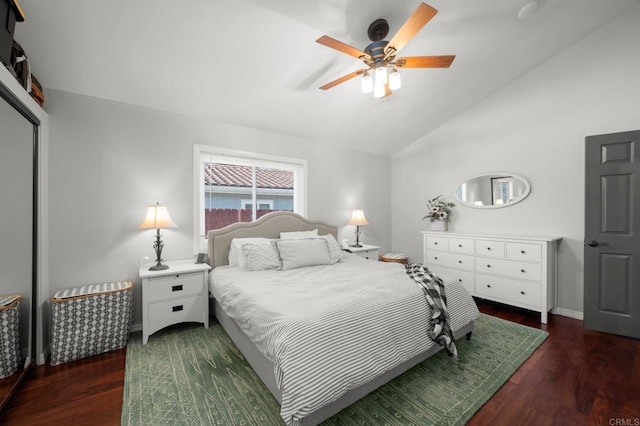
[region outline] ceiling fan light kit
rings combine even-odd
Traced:
[[[378,19],[369,26],[367,33],[372,42],[363,51],[325,35],[319,38],[316,42],[344,53],[363,61],[368,68],[358,70],[341,77],[320,87],[323,90],[327,90],[362,74],[361,85],[361,91],[366,94],[373,92],[375,98],[381,98],[391,95],[393,90],[401,89],[401,79],[397,68],[449,68],[454,59],[455,55],[407,57],[396,58],[397,53],[406,45],[437,12],[434,8],[422,2],[389,42],[384,40],[389,30],[389,25],[385,19]]]

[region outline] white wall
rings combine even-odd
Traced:
[[[558,305],[570,315],[583,312],[584,163],[584,138],[589,135],[640,129],[640,56],[638,48],[640,37],[640,6],[636,6],[624,15],[497,93],[424,137],[392,158],[392,247],[394,251],[407,253],[413,262],[422,260],[421,231],[427,229],[428,223],[420,220],[426,212],[425,201],[438,194],[446,194],[452,200],[456,186],[465,178],[478,173],[492,171],[510,171],[527,177],[532,185],[531,195],[523,202],[508,208],[493,210],[482,210],[456,206],[449,229],[455,231],[556,235],[564,237],[559,248],[559,274]]]
[[[308,217],[339,225],[341,238],[354,239],[352,227],[346,226],[351,210],[358,206],[364,209],[371,224],[365,231],[365,241],[390,248],[390,158],[349,150],[335,150],[292,136],[189,117],[58,91],[47,91],[47,105],[51,123],[49,162],[50,281],[52,294],[57,290],[83,284],[119,280],[135,280],[135,305],[134,324],[141,323],[141,300],[138,273],[141,256],[155,257],[152,247],[154,232],[137,230],[148,205],[157,201],[168,206],[171,216],[180,228],[163,231],[165,246],[163,257],[168,260],[193,256],[192,145],[200,144],[308,160]]]

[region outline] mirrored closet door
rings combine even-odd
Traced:
[[[4,408],[8,398],[16,388],[34,358],[35,328],[36,284],[37,200],[37,136],[38,128],[26,112],[22,111],[5,90],[0,90],[0,297],[10,295],[18,295],[22,297],[19,307],[19,336],[20,358],[16,372],[0,380],[0,408]],[[2,344],[6,346],[10,338],[2,335]],[[11,330],[1,329],[1,333],[11,333]]]

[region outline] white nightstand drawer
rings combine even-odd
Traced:
[[[537,308],[541,306],[541,288],[539,284],[523,282],[511,279],[485,275],[483,274],[477,274],[476,279],[476,293],[480,296],[486,296],[494,300],[510,302],[531,306]]]
[[[474,239],[456,238],[449,238],[449,251],[457,253],[470,254],[474,254]]]
[[[170,300],[149,304],[149,323],[161,322],[178,323],[194,316],[199,320],[202,315],[202,297],[197,295],[196,296]]]
[[[428,265],[429,269],[435,274],[441,277],[446,277],[451,278],[457,281],[461,284],[471,293],[475,293],[475,274],[470,271],[465,271],[452,269],[444,267]]]
[[[501,258],[505,258],[505,243],[501,241],[481,240],[476,240],[476,254],[478,255],[490,257]]]
[[[508,259],[529,261],[538,262],[542,261],[542,247],[540,244],[507,242],[507,257]]]
[[[147,293],[148,301],[153,302],[153,301],[164,300],[172,298],[178,298],[191,295],[201,294],[203,290],[203,273],[186,273],[154,278],[149,278],[148,285],[145,289]]]
[[[508,276],[518,279],[523,279],[535,281],[541,281],[542,275],[541,265],[539,264],[505,260],[500,259],[484,258],[478,257],[476,260],[476,270],[477,272]]]
[[[440,252],[430,252],[427,257],[427,265],[431,265],[462,270],[474,272],[474,256],[468,255]]]
[[[449,243],[449,239],[446,237],[435,236],[429,235],[426,240],[427,247],[433,250],[437,250],[448,251]]]
[[[378,249],[371,249],[373,250],[360,251],[354,252],[354,254],[365,259],[374,260],[378,260]]]

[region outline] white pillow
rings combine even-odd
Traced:
[[[325,265],[331,264],[327,242],[325,238],[315,238],[311,239],[278,240],[274,243],[282,263],[281,269],[283,270],[299,268],[304,266]]]
[[[281,232],[280,235],[280,239],[283,240],[310,238],[317,237],[318,235],[318,229],[314,229],[316,230],[308,231],[303,231],[285,232]]]
[[[272,239],[255,237],[257,238],[233,238],[230,245],[229,258],[229,266],[238,266],[246,270],[246,257],[242,250],[242,246],[245,244],[252,244],[271,245],[274,240]]]
[[[281,268],[281,261],[272,243],[268,245],[248,243],[242,246],[242,251],[246,258],[246,269],[250,271],[256,271]]]
[[[334,264],[338,262],[342,259],[343,253],[340,247],[335,238],[330,234],[322,235],[318,238],[324,238],[327,242],[331,264]]]

